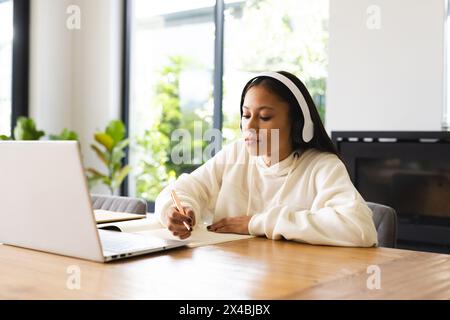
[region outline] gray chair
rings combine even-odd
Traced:
[[[123,212],[139,214],[147,214],[147,204],[145,200],[136,198],[127,197],[111,196],[92,194],[91,196],[93,208],[94,210],[99,209],[112,211],[119,212]]]
[[[373,212],[373,218],[378,235],[378,245],[381,247],[386,247],[395,248],[397,240],[397,216],[396,212],[393,208],[383,205],[375,203],[370,202],[366,202],[368,206]]]

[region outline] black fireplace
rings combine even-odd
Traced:
[[[435,252],[450,253],[450,132],[348,132],[334,131],[332,135],[332,139],[339,151],[355,186],[366,201],[374,202],[390,206],[396,210],[398,217],[398,248]]]

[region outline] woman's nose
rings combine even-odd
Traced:
[[[256,117],[249,117],[251,118],[247,119],[246,120],[244,123],[244,129],[250,130],[249,129],[257,130],[258,128],[258,124],[255,118]]]

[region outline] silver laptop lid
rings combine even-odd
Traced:
[[[96,261],[103,261],[104,259],[93,213],[90,196],[81,160],[78,142],[74,141],[35,141],[31,142],[7,141],[0,141],[0,243],[49,252]]]

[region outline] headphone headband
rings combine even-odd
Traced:
[[[292,93],[296,99],[300,107],[304,117],[304,126],[302,132],[302,138],[305,142],[309,142],[313,138],[314,132],[314,128],[307,102],[304,97],[300,90],[295,84],[294,82],[287,77],[279,73],[275,72],[264,72],[255,76],[246,83],[248,84],[255,79],[259,77],[269,77],[277,80],[285,85]]]

